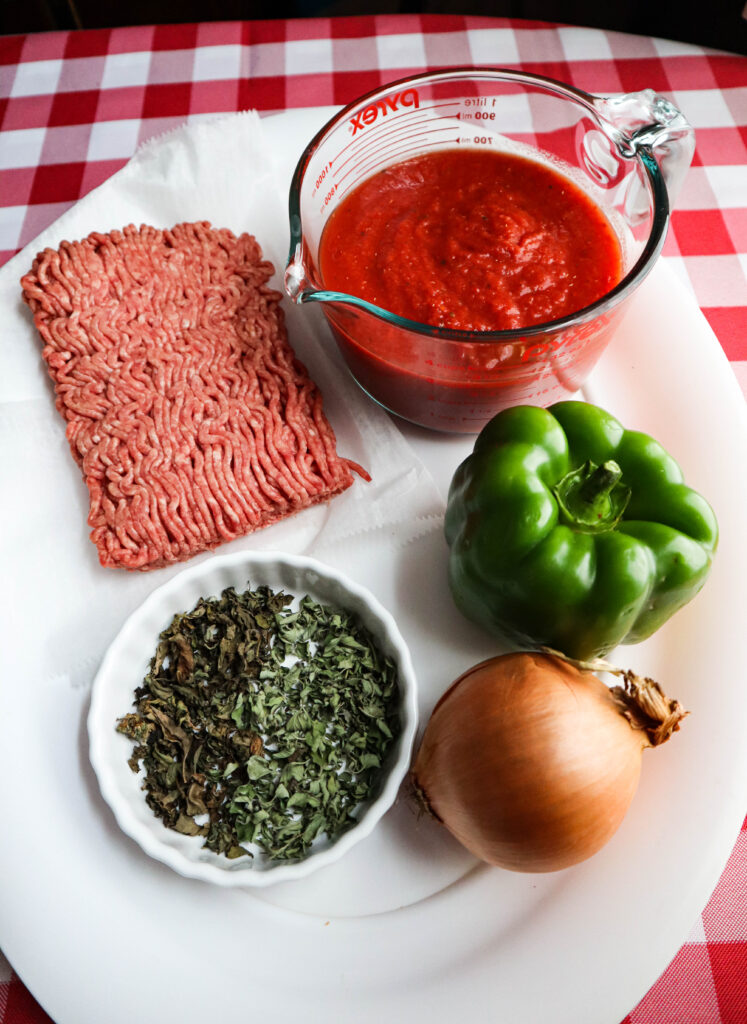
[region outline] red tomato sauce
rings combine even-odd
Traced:
[[[546,165],[513,154],[472,149],[452,149],[427,153],[385,169],[354,188],[331,214],[320,241],[319,264],[324,287],[355,295],[403,317],[433,326],[482,331],[518,328],[554,320],[582,309],[610,291],[623,276],[620,243],[604,214],[578,186]]]

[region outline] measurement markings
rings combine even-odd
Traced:
[[[414,133],[407,132],[398,136],[394,140],[390,137],[381,141],[381,144],[364,155],[337,179],[340,183],[364,164],[372,158],[375,162],[379,154],[387,151],[391,145],[400,145],[414,139],[431,136],[438,132],[446,132],[453,133],[454,127],[443,127]],[[432,145],[442,144],[442,140],[435,140]]]
[[[394,121],[397,121],[404,117],[413,118],[413,108],[410,108],[388,116],[378,124],[372,125],[362,140],[352,139],[329,161],[330,165],[336,165],[344,153],[352,146],[366,143],[374,140],[374,136],[381,135],[382,131],[386,132]],[[461,101],[449,101],[441,103],[423,104],[418,110],[426,115],[417,121],[436,120],[446,115],[438,115],[434,118],[429,118],[426,112],[434,109],[460,105]]]
[[[411,119],[405,124],[400,124],[395,126],[390,123],[382,126],[379,132],[370,135],[360,144],[359,148],[348,156],[346,160],[335,167],[338,172],[352,160],[370,151],[375,147],[381,147],[382,142],[385,146],[392,137],[398,137],[403,130],[408,130],[413,127],[434,123],[440,120],[452,121],[454,118],[438,115],[434,117],[425,116]],[[445,129],[433,129],[442,131]]]
[[[433,123],[440,120],[453,120],[454,115],[430,114],[435,109],[460,107],[462,99],[422,105],[417,113],[421,116],[413,116],[412,109],[390,115],[378,125],[373,125],[362,140],[352,139],[329,160],[322,169],[312,190],[312,198],[316,196],[325,179],[332,178],[333,168],[337,173],[358,156],[358,161],[337,180],[331,184],[319,209],[321,214],[325,213],[332,198],[337,194],[341,182],[365,162],[373,159],[375,165],[377,155],[393,143],[397,145],[437,132],[453,131],[454,127],[434,128],[414,133],[408,130],[413,127]],[[420,143],[416,146],[409,146],[403,150],[394,150],[394,155],[401,156],[422,151],[429,146],[442,145],[441,140],[428,143]],[[352,147],[357,147],[340,165],[341,157]],[[343,190],[339,198],[352,188],[350,182]],[[393,122],[404,119],[408,119],[406,123],[393,126]],[[403,134],[401,128],[407,129]]]
[[[335,165],[340,159],[345,152],[353,146],[357,146],[364,145],[382,133],[387,131],[392,123],[404,117],[412,117],[412,112],[408,109],[399,113],[388,115],[386,119],[377,125],[373,125],[366,134],[363,139],[352,139],[339,151],[337,155],[330,160],[330,165]]]
[[[335,183],[332,187],[326,194],[323,202],[320,208],[320,214],[323,214],[329,203],[335,195],[338,189],[338,185]]]
[[[442,147],[443,143],[439,141],[435,141],[431,143],[421,143],[417,145],[408,147],[403,150],[398,151],[397,155],[401,157],[422,153],[424,149],[431,147]],[[354,188],[357,182],[352,182],[342,188],[338,197],[339,200],[342,200],[346,194]]]

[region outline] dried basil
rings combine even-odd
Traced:
[[[176,615],[162,634],[144,682],[135,692],[135,712],[120,718],[116,728],[136,743],[128,763],[134,772],[143,771],[147,803],[166,826],[185,834],[203,836],[205,847],[230,858],[251,855],[242,844],[253,844],[274,860],[302,859],[318,835],[334,839],[356,823],[355,809],[375,792],[388,753],[399,728],[397,672],[393,662],[379,651],[374,639],[354,615],[304,596],[293,610],[291,596],[261,587],[238,593],[231,587],[216,598],[201,599],[192,611]]]

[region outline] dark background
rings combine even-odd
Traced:
[[[609,29],[694,43],[747,55],[747,23],[742,14],[746,0],[206,0],[119,0],[115,3],[104,0],[0,0],[0,35],[59,29],[115,27],[125,25],[393,13],[458,14],[521,18]]]

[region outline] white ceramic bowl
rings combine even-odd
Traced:
[[[409,766],[417,719],[416,683],[410,655],[393,618],[369,592],[340,573],[312,559],[273,552],[244,552],[213,558],[185,570],[152,593],[129,618],[109,648],[94,681],[88,723],[91,761],[104,797],[122,830],[139,844],[144,851],[181,874],[226,887],[258,887],[302,877],[339,859],[344,853],[367,836],[394,801]],[[374,798],[356,811],[358,822],[333,842],[320,836],[305,859],[291,863],[274,861],[260,854],[231,860],[203,848],[203,838],[184,836],[166,827],[146,804],[141,775],[131,771],[127,762],[133,748],[132,740],[116,732],[116,721],[133,709],[134,692],[146,675],[160,632],[168,626],[175,613],[191,610],[201,597],[216,596],[231,585],[239,591],[264,585],[301,598],[305,593],[321,603],[337,605],[358,615],[383,652],[398,666],[401,728],[384,767],[380,787]]]

